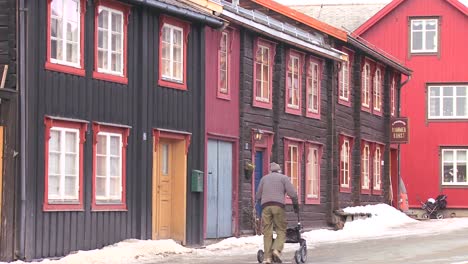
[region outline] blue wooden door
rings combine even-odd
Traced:
[[[255,193],[257,192],[259,184],[264,172],[263,169],[263,152],[261,151],[257,151],[255,154]],[[261,216],[261,206],[258,202],[256,205],[256,210],[258,218],[259,217]],[[259,198],[260,197],[255,197],[256,202]]]
[[[215,238],[228,237],[232,236],[232,163],[233,159],[232,157],[233,151],[231,143],[214,140],[208,140],[208,166],[207,189],[207,221],[206,238]]]

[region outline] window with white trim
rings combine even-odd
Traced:
[[[219,93],[225,94],[229,94],[229,73],[228,69],[229,65],[229,57],[228,48],[230,40],[229,38],[229,34],[227,31],[223,31],[221,35],[220,45],[219,52]]]
[[[434,18],[428,19],[411,19],[410,23],[411,33],[411,37],[410,44],[411,48],[411,53],[433,53],[438,51],[438,19]]]
[[[107,203],[111,202],[114,203],[118,202],[118,203],[122,202],[122,192],[123,188],[122,173],[122,134],[105,132],[99,132],[97,135],[96,158],[96,170],[95,187],[96,203]]]
[[[442,161],[442,172],[441,170],[442,178],[442,185],[468,185],[468,180],[467,176],[468,172],[468,149],[466,148],[462,149],[446,148],[441,149],[442,155],[441,154]]]
[[[306,171],[306,199],[319,199],[320,191],[320,183],[319,179],[320,175],[320,152],[319,147],[314,145],[310,145],[307,150]]]
[[[51,0],[50,21],[50,62],[74,67],[81,68],[80,62],[81,56],[81,22],[81,13],[80,0]]]
[[[382,90],[382,74],[380,69],[376,69],[374,79],[374,83],[373,96],[374,94],[373,103],[373,109],[380,112],[382,109],[381,110],[382,102],[382,98],[381,94]]]
[[[287,107],[295,109],[299,109],[300,103],[300,58],[296,54],[290,53],[289,61],[287,69],[287,75],[286,86],[288,90],[287,93],[288,98],[287,101]]]
[[[161,39],[161,46],[162,79],[167,80],[173,82],[183,83],[184,81],[184,39],[184,29],[180,27],[166,23],[162,26]]]
[[[361,97],[363,107],[369,108],[370,104],[370,86],[371,72],[370,65],[369,63],[365,63],[362,73],[362,99]]]
[[[341,63],[341,68],[339,74],[340,74],[339,83],[339,99],[344,101],[349,102],[350,88],[350,78],[349,65],[349,61],[345,61]]]
[[[320,89],[319,66],[319,64],[312,60],[309,60],[309,65],[307,77],[308,78],[307,83],[307,96],[308,102],[307,107],[307,111],[311,113],[315,113],[315,114],[319,113],[320,101],[319,95]]]
[[[255,100],[263,102],[270,102],[270,67],[271,63],[270,58],[270,47],[259,43],[258,48],[256,52],[255,61],[256,79],[255,81],[256,97]]]
[[[446,85],[434,85],[428,86],[428,108],[428,119],[468,119],[468,84],[464,84],[456,85],[448,84]]]
[[[120,76],[124,75],[123,69],[124,65],[124,15],[122,11],[103,6],[99,6],[98,11],[97,27],[98,29],[97,59],[97,68],[98,72],[107,73]]]
[[[395,116],[396,112],[396,88],[395,77],[392,78],[391,89],[391,116]]]
[[[50,127],[50,137],[48,143],[48,195],[48,203],[79,202],[80,172],[80,129],[61,127]]]
[[[361,160],[361,164],[362,168],[361,169],[362,177],[361,188],[364,190],[369,190],[370,188],[370,146],[368,143],[364,143],[364,147],[362,149]]]
[[[286,166],[286,175],[287,175],[291,178],[291,182],[295,188],[298,194],[299,192],[300,171],[299,168],[300,164],[299,163],[299,145],[292,143],[287,144],[288,149],[287,156],[285,160]]]
[[[381,180],[382,182],[381,173],[381,167],[382,169],[381,163],[382,159],[381,154],[381,148],[380,146],[376,146],[375,148],[373,160],[373,189],[376,190],[381,190]]]
[[[340,155],[340,176],[341,180],[340,181],[341,187],[350,187],[350,140],[346,138],[342,140]]]

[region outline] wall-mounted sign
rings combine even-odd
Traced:
[[[408,118],[406,117],[397,117],[391,119],[391,124],[390,143],[393,144],[404,144],[409,142],[409,125]]]

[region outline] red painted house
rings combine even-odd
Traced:
[[[456,209],[468,209],[468,137],[468,50],[466,46],[468,39],[468,8],[456,0],[394,0],[365,23],[355,30],[356,34],[396,57],[414,71],[413,78],[401,91],[401,110],[400,115],[409,117],[410,125],[410,135],[409,144],[401,145],[401,176],[405,183],[408,192],[410,208],[417,209],[421,207],[420,201],[424,201],[441,193],[448,195],[448,215],[454,212],[458,216],[467,211]]]

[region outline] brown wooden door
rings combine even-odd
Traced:
[[[157,203],[159,210],[157,218],[158,218],[158,224],[157,228],[158,232],[158,239],[166,239],[171,237],[171,220],[172,210],[171,212],[172,204],[172,197],[173,167],[173,160],[172,162],[173,150],[172,146],[169,142],[161,141],[159,145],[160,153],[158,163],[159,163],[157,175],[158,180],[157,191],[158,194]]]

